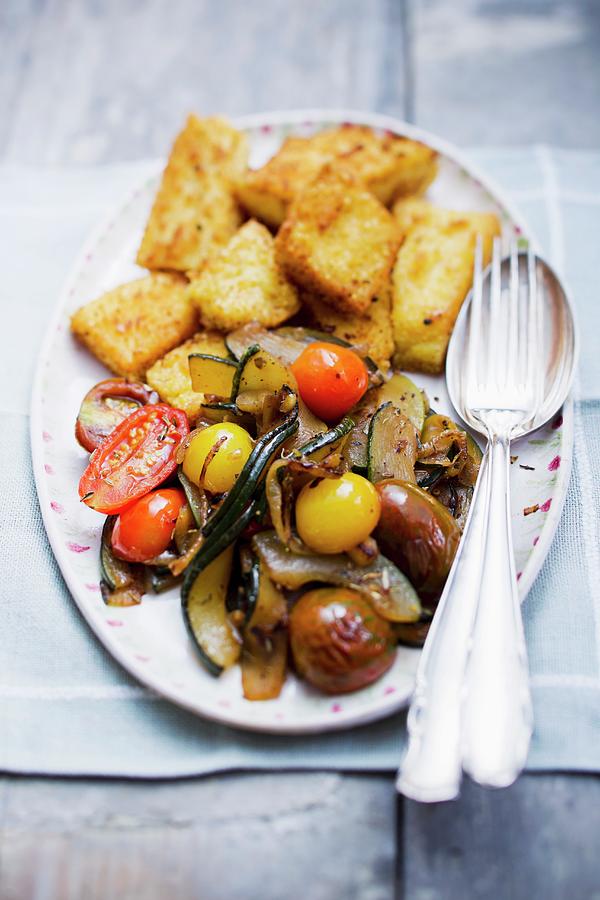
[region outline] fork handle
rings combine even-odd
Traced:
[[[408,748],[397,778],[396,789],[410,798],[423,802],[434,802],[453,799],[459,792],[461,777],[460,719],[463,684],[470,639],[479,593],[482,544],[489,499],[487,488],[488,456],[487,450],[483,459],[468,518],[453,567],[450,572],[424,646],[417,672],[415,691],[408,715]]]
[[[476,782],[493,787],[505,787],[515,780],[525,764],[532,730],[532,713],[526,650],[512,543],[509,488],[510,438],[491,433],[489,437],[488,503],[487,533],[481,571],[480,594],[473,629],[471,649],[467,666],[462,719],[462,742],[463,768]]]

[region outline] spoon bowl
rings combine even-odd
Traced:
[[[542,399],[533,418],[524,426],[519,426],[512,435],[514,440],[537,429],[550,420],[567,398],[573,381],[577,357],[577,334],[572,304],[568,292],[548,263],[537,254],[535,258],[538,290],[543,312],[543,330],[540,345],[540,356],[543,361],[543,374],[541,388]],[[468,317],[471,293],[467,297],[457,320],[449,345],[446,363],[446,377],[449,396],[456,411],[466,424],[477,431],[482,431],[480,422],[468,413],[465,400],[468,373],[464,364],[467,349],[468,333]],[[506,283],[510,259],[506,257],[501,266],[502,281]],[[489,284],[489,266],[483,275],[483,284]]]

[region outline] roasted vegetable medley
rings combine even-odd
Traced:
[[[318,690],[334,693],[356,690],[378,678],[393,662],[397,643],[421,644],[458,545],[480,461],[479,447],[448,418],[431,411],[427,397],[407,376],[391,371],[384,376],[373,362],[351,346],[304,328],[269,330],[250,324],[225,337],[229,355],[189,354],[191,382],[201,398],[200,413],[192,431],[183,412],[156,401],[151,389],[141,383],[113,380],[100,383],[84,398],[76,427],[77,438],[86,449],[94,448],[78,489],[83,502],[107,516],[101,544],[102,595],[108,605],[128,606],[140,603],[143,595],[180,585],[183,616],[203,662],[214,675],[240,662],[244,695],[253,701],[274,698],[280,693],[289,665]]]
[[[430,406],[428,397],[402,370],[441,374],[450,335],[471,281],[476,239],[480,238],[485,261],[501,225],[495,213],[439,209],[423,195],[439,171],[436,150],[403,136],[350,123],[288,138],[260,169],[248,166],[248,136],[219,117],[190,117],[174,142],[136,258],[147,274],[91,300],[71,316],[72,334],[113,373],[84,397],[76,426],[76,439],[91,455],[78,487],[82,502],[106,516],[101,543],[101,588],[105,604],[134,607],[146,595],[180,587],[183,616],[203,664],[215,675],[239,662],[245,698],[262,701],[279,696],[289,666],[316,689],[331,693],[357,690],[376,680],[393,662],[398,642],[421,646],[460,541],[480,463],[480,451],[468,434]]]

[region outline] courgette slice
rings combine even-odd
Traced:
[[[294,455],[303,456],[310,456],[314,459],[320,460],[323,454],[322,451],[329,452],[354,428],[355,424],[354,420],[348,416],[342,419],[338,425],[324,432],[317,435],[301,447],[296,450]]]
[[[139,604],[145,591],[144,574],[144,566],[137,564],[132,564],[117,558],[112,551],[112,534],[117,516],[108,516],[105,521],[101,537],[100,558],[101,581],[100,582],[101,594],[105,604],[109,606],[127,607]]]
[[[169,569],[164,569],[152,567],[146,569],[146,583],[149,589],[154,593],[159,594],[165,592],[180,583],[182,577],[173,575]]]
[[[264,564],[260,563],[255,567],[258,576],[257,589],[257,601],[252,614],[243,632],[243,646],[241,660],[242,683],[244,695],[248,700],[263,701],[278,697],[284,684],[287,664],[287,633],[285,627],[287,616],[287,605],[283,595],[270,578]]]
[[[201,415],[213,422],[231,421],[240,417],[241,414],[235,402],[228,400],[213,400],[203,402],[200,408]]]
[[[195,556],[187,566],[185,570],[181,593],[182,604],[185,609],[188,596],[196,579],[207,567],[221,553],[236,541],[244,530],[251,522],[256,521],[257,515],[260,508],[260,498],[251,500],[250,504],[230,523],[214,532],[201,546]]]
[[[254,536],[252,544],[274,582],[285,588],[295,590],[311,582],[320,582],[354,589],[365,596],[379,615],[392,622],[414,622],[419,620],[421,613],[421,605],[416,592],[407,578],[395,565],[380,554],[374,562],[367,566],[357,566],[344,554],[327,555],[311,554],[302,555],[291,553],[273,531],[264,531]]]
[[[188,356],[189,368],[193,390],[199,392],[225,398],[230,398],[233,380],[237,369],[237,364],[232,360],[202,353],[195,353]]]
[[[254,343],[245,349],[237,365],[232,384],[231,391],[229,397],[231,403],[235,404],[236,397],[240,391],[240,379],[243,371],[251,358],[259,352],[261,348],[258,343]]]
[[[181,593],[183,607],[185,608],[189,594],[196,579],[213,560],[236,540],[248,525],[264,515],[265,506],[264,493],[260,481],[274,454],[297,427],[297,409],[281,424],[258,440],[236,483],[214,515],[209,518],[203,530],[206,539],[195,556],[186,568]]]
[[[256,352],[253,346],[239,363],[234,398],[243,392],[254,391],[277,393],[286,385],[297,392],[297,385],[296,379],[289,368],[272,354],[260,348]]]
[[[371,419],[377,408],[377,391],[369,390],[356,407],[351,411],[355,424],[344,446],[343,455],[350,468],[361,472],[366,469],[368,460],[367,455],[368,430]]]
[[[235,483],[220,506],[204,525],[203,534],[207,537],[214,532],[224,529],[235,522],[236,517],[240,514],[257,491],[260,479],[267,467],[273,455],[281,446],[298,428],[298,410],[296,406],[286,419],[273,429],[258,439],[249,457]]]
[[[377,399],[378,407],[389,401],[411,421],[420,435],[427,413],[428,401],[423,391],[418,388],[410,378],[397,372],[377,390]]]
[[[370,481],[376,482],[386,478],[394,478],[416,483],[414,468],[417,450],[417,433],[413,424],[404,414],[388,401],[376,411],[371,420],[368,435],[368,460],[367,473]]]
[[[203,569],[191,584],[183,607],[184,619],[204,664],[212,674],[217,675],[234,664],[240,657],[241,647],[237,636],[229,620],[226,607],[226,596],[232,568],[233,546],[228,546],[208,564]]]
[[[248,545],[240,549],[235,567],[238,573],[237,591],[230,591],[227,605],[228,611],[238,613],[237,621],[243,624],[247,623],[253,613],[257,603],[259,587],[259,561]]]

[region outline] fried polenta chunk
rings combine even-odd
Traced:
[[[314,179],[325,165],[337,162],[342,164],[386,206],[397,196],[423,192],[435,177],[437,170],[437,155],[435,151],[417,142],[389,133],[379,133],[368,127],[357,125],[346,125],[319,132],[310,137],[288,137],[277,153],[260,169],[248,171],[236,188],[238,198],[249,213],[273,227],[278,227],[283,221],[290,203],[301,189]]]
[[[475,231],[465,219],[440,223],[415,225],[409,232],[398,255],[392,277],[392,318],[395,347],[394,363],[402,369],[437,374],[442,373],[449,339],[461,306],[471,286],[474,260]]]
[[[322,295],[323,299],[344,314],[366,314],[372,300],[380,291],[387,280],[401,240],[399,230],[390,212],[346,171],[328,167],[296,197],[276,238],[277,257],[290,278],[306,289]]]
[[[399,200],[395,203],[392,212],[405,236],[415,225],[444,225],[453,223],[466,222],[472,229],[474,233],[481,236],[483,248],[484,257],[491,258],[493,238],[501,235],[501,226],[498,218],[494,213],[468,210],[464,211],[450,210],[436,206],[422,198],[408,198]]]
[[[363,350],[382,368],[387,368],[394,351],[391,317],[391,283],[388,281],[371,303],[366,314],[362,317],[354,314],[343,315],[316,295],[307,293],[301,294],[301,301],[311,325],[326,333],[344,340]]]
[[[190,422],[194,423],[200,413],[200,409],[204,398],[203,394],[192,390],[188,358],[191,353],[203,353],[226,358],[228,353],[223,336],[215,331],[200,331],[184,343],[172,350],[154,364],[146,374],[147,383],[157,392],[162,400],[175,408],[182,409],[187,415]]]
[[[296,288],[286,278],[275,257],[275,243],[269,229],[252,219],[243,225],[220,253],[207,262],[202,271],[192,279],[187,292],[197,305],[201,319],[206,327],[230,331],[254,321],[268,327],[279,325],[298,311],[300,305]]]
[[[116,374],[136,378],[143,378],[148,368],[160,357],[194,333],[198,326],[197,311],[187,295],[187,279],[175,274],[156,273],[122,285],[106,293],[77,310],[71,318],[71,328],[75,336],[103,363]]]
[[[150,269],[197,270],[215,250],[225,245],[242,222],[242,216],[233,193],[233,180],[239,178],[247,163],[247,138],[219,117],[200,119],[191,115],[175,141],[151,212],[137,257],[138,264]]]

